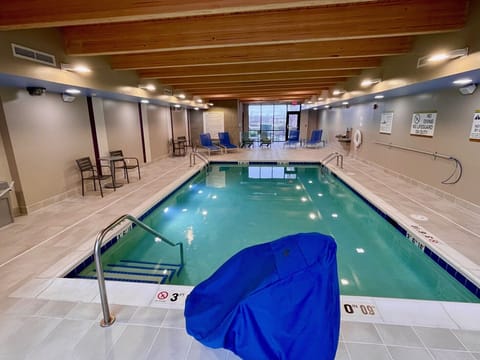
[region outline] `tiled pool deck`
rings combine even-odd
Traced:
[[[64,273],[91,252],[97,232],[119,216],[128,213],[138,215],[156,199],[163,196],[195,170],[190,168],[188,156],[160,160],[142,168],[142,179],[133,181],[114,192],[108,191],[103,199],[96,193],[90,192],[83,198],[79,195],[39,210],[27,216],[16,218],[14,223],[0,229],[0,360],[29,359],[237,359],[230,351],[208,349],[186,335],[181,301],[173,305],[155,299],[159,290],[172,291],[168,288],[155,285],[111,282],[107,284],[109,299],[118,321],[108,329],[98,326],[101,311],[96,281],[60,278]],[[348,314],[342,306],[341,337],[336,359],[399,360],[447,359],[451,360],[480,359],[480,304],[472,304],[342,296],[342,305],[348,304],[354,313]],[[465,274],[478,282],[480,275],[480,208],[452,201],[411,182],[370,164],[346,157],[343,170],[335,170],[341,178],[350,183],[377,206],[388,213],[452,263],[461,265]],[[265,160],[288,161],[319,161],[335,149],[327,147],[320,149],[250,149],[224,155],[212,155],[212,160],[253,161]],[[427,221],[414,220],[411,215],[426,216]],[[189,291],[188,286],[174,289],[181,294]]]

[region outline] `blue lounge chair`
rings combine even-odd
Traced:
[[[284,143],[284,147],[288,146],[289,147],[294,147],[296,148],[299,143],[299,130],[290,130],[289,132],[287,141]]]
[[[323,131],[322,129],[316,129],[318,130],[313,130],[311,136],[310,140],[307,141],[306,146],[308,148],[314,148],[318,147],[322,144],[324,147],[325,145],[325,141],[321,139]]]
[[[202,147],[208,151],[208,155],[210,156],[210,153],[213,152],[222,152],[222,148],[213,144],[211,138],[210,133],[202,133],[204,134],[200,134],[200,141],[201,147]]]
[[[230,142],[229,132],[220,132],[218,133],[219,141],[219,145],[225,149],[225,151],[232,150],[237,150],[238,148],[239,147],[235,145]]]

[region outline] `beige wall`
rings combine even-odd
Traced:
[[[168,156],[169,150],[168,142],[170,137],[170,111],[169,107],[161,107],[153,105],[148,105],[147,110],[149,134],[151,157],[152,155],[152,160],[155,160]]]
[[[104,114],[109,150],[122,150],[124,155],[138,158],[140,163],[143,163],[143,155],[139,112],[138,103],[123,102],[111,100],[104,100]]]
[[[24,89],[2,88],[0,91],[7,128],[12,145],[14,160],[18,170],[18,174],[27,209],[33,209],[53,199],[64,196],[70,190],[75,187],[78,181],[78,175],[76,170],[75,159],[85,156],[93,156],[90,128],[87,107],[85,98],[79,97],[72,103],[64,103],[59,94],[46,94],[38,97],[30,96]]]
[[[224,131],[229,132],[231,142],[236,145],[240,145],[241,120],[239,117],[239,102],[236,100],[228,100],[222,101],[216,100],[214,105],[209,111],[218,111],[224,113]],[[199,136],[203,131],[203,111],[191,111],[190,116],[190,128],[192,143],[194,145],[200,145]],[[218,135],[211,134],[212,138],[216,138]]]
[[[457,197],[480,205],[480,192],[478,192],[478,181],[480,174],[478,159],[480,152],[480,142],[468,141],[474,113],[480,106],[480,92],[478,91],[472,95],[461,95],[456,87],[444,90],[397,98],[377,102],[379,108],[373,109],[373,102],[344,108],[340,108],[318,111],[319,124],[332,147],[366,160],[375,162],[379,165],[412,178]],[[453,162],[399,149],[389,148],[373,143],[377,141],[454,156],[460,160],[463,166],[463,176],[457,184],[451,185],[440,184],[452,173],[454,167]],[[433,138],[409,135],[413,113],[423,111],[437,111],[437,119]],[[357,149],[351,144],[343,144],[336,141],[335,134],[344,134],[347,127],[361,130],[363,135],[363,144]],[[392,135],[379,134],[381,114],[388,111],[394,111]]]

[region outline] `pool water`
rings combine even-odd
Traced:
[[[319,166],[285,166],[263,165],[256,166],[226,165],[213,165],[209,173],[201,172],[155,208],[143,221],[174,242],[184,242],[185,265],[179,273],[161,279],[174,284],[195,285],[208,277],[231,256],[245,247],[274,240],[286,235],[303,232],[318,232],[330,235],[337,241],[337,260],[341,294],[348,295],[420,299],[471,302],[479,302],[478,298],[464,287],[413,244],[396,228],[387,221],[333,175],[322,172]],[[118,264],[117,275],[134,271],[143,272],[149,265],[161,263],[173,267],[179,263],[178,248],[171,248],[136,227],[103,254],[102,261],[106,269]],[[80,273],[79,277],[90,277],[94,272],[94,264],[88,266]]]

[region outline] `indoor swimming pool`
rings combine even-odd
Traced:
[[[178,248],[170,248],[156,238],[135,226],[105,251],[102,257],[106,279],[189,285],[195,285],[208,277],[228,258],[245,247],[274,240],[286,235],[303,232],[318,232],[332,236],[337,242],[338,273],[341,295],[347,295],[469,302],[480,302],[477,297],[442,268],[405,236],[406,232],[387,216],[381,213],[360,197],[334,175],[322,170],[319,165],[281,165],[269,164],[241,165],[224,163],[212,165],[210,171],[201,171],[181,187],[146,213],[141,220],[171,241],[183,243],[185,260],[182,268],[179,263]],[[70,277],[95,278],[95,265],[87,262],[71,273]]]

